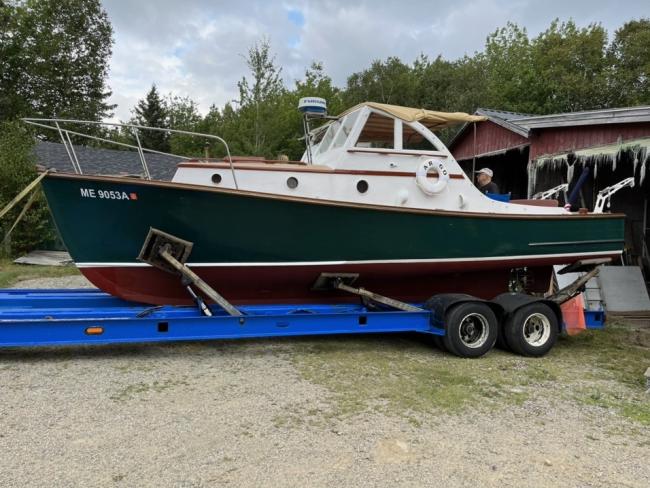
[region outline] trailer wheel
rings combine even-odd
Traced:
[[[487,304],[479,302],[466,302],[455,305],[446,312],[444,344],[448,351],[460,357],[473,358],[479,357],[491,350],[496,341],[498,330],[498,324],[495,314]]]
[[[506,351],[510,351],[510,348],[507,342],[505,335],[505,325],[503,324],[498,326],[498,333],[496,343],[496,347],[502,350]]]
[[[441,351],[446,353],[446,349],[443,336],[437,335],[433,335],[433,342],[436,347]]]
[[[524,306],[516,310],[506,321],[504,325],[505,338],[512,351],[521,355],[535,357],[543,356],[555,345],[558,334],[558,318],[552,309],[544,303],[536,302]]]

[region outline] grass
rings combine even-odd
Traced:
[[[650,426],[650,397],[646,394],[643,373],[650,364],[650,347],[638,343],[638,332],[621,324],[609,324],[605,331],[588,331],[576,337],[563,337],[549,354],[542,358],[523,358],[497,349],[477,360],[463,359],[436,350],[426,337],[386,336],[330,337],[297,341],[292,359],[302,377],[325,388],[329,394],[330,410],[326,415],[339,418],[370,411],[401,415],[416,422],[420,414],[444,413],[458,413],[473,409],[488,410],[523,404],[527,400],[539,396],[551,401],[560,400],[610,410],[622,416]],[[303,415],[309,417],[309,412],[296,412],[296,417]]]
[[[10,260],[2,258],[0,261],[0,288],[5,288],[11,286],[20,281],[30,279],[41,278],[60,277],[80,274],[75,266],[49,266],[23,265],[15,264]]]

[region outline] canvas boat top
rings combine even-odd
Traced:
[[[420,122],[433,131],[449,127],[463,123],[478,122],[489,119],[485,116],[479,115],[472,115],[462,112],[445,112],[429,110],[422,108],[414,108],[374,102],[364,102],[353,107],[342,113],[339,117],[342,117],[365,106],[373,108],[384,112],[405,122]]]

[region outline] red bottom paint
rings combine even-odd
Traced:
[[[401,263],[300,266],[192,267],[193,271],[233,304],[308,303],[325,303],[354,301],[358,298],[344,292],[311,290],[320,273],[359,273],[359,279],[353,284],[380,294],[405,301],[417,302],[422,301],[437,293],[465,293],[489,300],[500,293],[507,291],[512,268],[528,266],[526,286],[528,292],[542,293],[548,291],[553,263],[557,264],[557,258],[536,259],[534,265],[528,260],[524,262],[515,259],[498,261],[471,261],[447,263]],[[179,277],[151,267],[85,267],[80,270],[94,285],[112,295],[132,301],[158,305],[180,305],[192,303]],[[589,257],[612,257],[611,255]]]

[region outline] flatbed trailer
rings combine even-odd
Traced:
[[[397,310],[372,311],[362,304],[343,304],[257,305],[239,306],[242,316],[233,316],[217,309],[212,316],[206,316],[195,306],[152,306],[128,302],[97,290],[78,289],[74,290],[44,290],[17,289],[13,290],[0,290],[0,347],[61,345],[208,340],[213,339],[236,339],[311,335],[416,332],[444,336],[445,330],[431,325],[431,313],[427,310],[409,312]]]
[[[496,341],[496,332],[490,322],[482,319],[480,310],[507,310],[498,300],[487,302],[464,295],[440,295],[430,304],[413,304],[408,311],[389,308],[385,305],[366,302],[346,304],[254,305],[238,306],[241,315],[232,315],[213,305],[210,316],[196,306],[153,306],[129,302],[93,289],[0,289],[0,348],[19,347],[190,341],[343,334],[392,333],[416,332],[433,336],[437,344],[462,357],[478,357],[490,350]],[[462,334],[462,327],[471,328],[467,347],[455,346],[448,336],[449,321],[455,320],[450,313],[458,315],[460,319],[458,331]],[[520,295],[509,295],[525,305],[539,307],[539,302],[527,300]],[[602,328],[602,320],[592,318],[588,322],[588,328]],[[509,315],[503,312],[498,314],[502,329]],[[480,329],[482,323],[486,327],[483,338],[474,328]],[[561,331],[561,322],[558,331],[550,331],[554,336]],[[544,354],[546,350],[539,354],[522,352],[532,356]],[[521,304],[511,310],[522,308]]]

